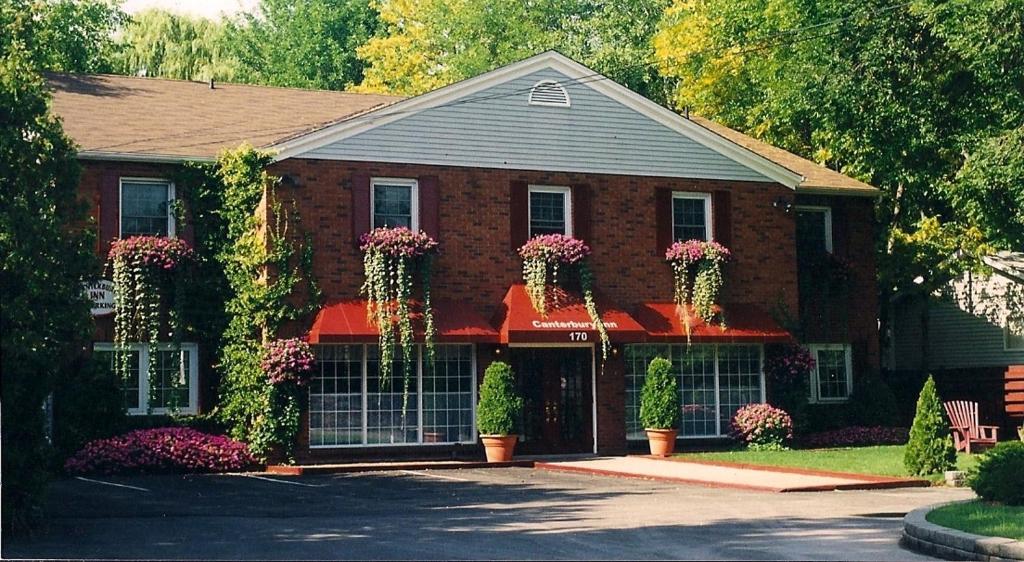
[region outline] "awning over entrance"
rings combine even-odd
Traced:
[[[308,342],[313,344],[324,343],[366,343],[378,341],[379,330],[367,320],[367,300],[346,300],[324,306],[318,314],[309,333]],[[443,301],[433,303],[433,313],[438,342],[457,343],[498,343],[498,333],[485,319],[463,304]],[[421,340],[423,334],[422,315],[418,304],[414,304],[413,323],[417,338]]]
[[[771,316],[754,305],[742,304],[731,304],[724,307],[726,329],[716,322],[707,324],[690,311],[692,320],[690,341],[697,342],[730,343],[783,343],[793,341],[792,335],[776,323]],[[666,342],[686,340],[686,332],[675,303],[646,303],[637,309],[635,317],[646,329],[649,341],[661,341]]]
[[[514,284],[508,289],[494,323],[498,328],[501,343],[580,343],[601,341],[579,294],[568,292],[556,287],[550,288],[547,299],[548,314],[544,317],[536,311],[523,284]],[[646,332],[643,327],[627,313],[603,299],[597,298],[597,307],[611,341],[626,342],[641,342]]]

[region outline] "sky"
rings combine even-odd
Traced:
[[[253,11],[259,0],[124,0],[121,6],[130,15],[149,8],[160,8],[180,13],[211,18],[217,18],[221,13],[234,14],[244,11]]]

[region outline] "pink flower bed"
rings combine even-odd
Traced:
[[[733,417],[731,424],[731,432],[734,437],[748,446],[751,450],[779,450],[785,448],[785,443],[793,437],[793,426],[791,417],[784,411],[765,403],[758,403],[745,406],[739,409]]]
[[[272,384],[279,384],[289,382],[293,382],[299,386],[305,386],[312,376],[315,363],[315,357],[309,345],[305,342],[297,338],[273,340],[264,345],[264,354],[261,367]]]
[[[124,239],[115,240],[111,245],[109,257],[112,261],[124,260],[169,271],[177,268],[193,258],[193,251],[186,242],[178,238],[173,238],[157,236],[135,236]]]
[[[422,231],[416,233],[405,227],[381,227],[374,229],[360,237],[360,247],[363,252],[378,251],[393,257],[416,257],[435,252],[438,246],[438,242]]]
[[[249,451],[247,445],[224,436],[206,434],[190,428],[169,427],[134,431],[122,435],[90,442],[65,462],[65,470],[70,474],[98,474],[238,471],[255,464],[255,460]]]
[[[873,427],[853,426],[836,430],[816,433],[805,436],[801,440],[806,446],[816,448],[879,445],[896,445],[905,444],[909,438],[909,432],[908,428],[890,427]]]
[[[570,264],[575,264],[585,259],[591,253],[591,249],[581,240],[561,234],[549,234],[536,236],[532,238],[518,250],[520,257],[524,260],[542,259],[549,263],[556,262]]]

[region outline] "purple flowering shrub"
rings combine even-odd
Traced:
[[[782,450],[786,448],[786,444],[793,436],[793,425],[791,417],[784,411],[765,403],[756,403],[741,407],[732,418],[731,427],[731,433],[733,437],[745,444],[752,450]]]
[[[167,427],[132,431],[119,436],[91,441],[65,462],[65,470],[70,474],[110,474],[188,472],[222,472],[242,470],[257,463],[246,444],[223,436],[206,434],[190,428]]]
[[[312,376],[315,363],[315,357],[309,345],[300,339],[296,338],[273,340],[264,345],[264,352],[261,367],[271,384],[278,384],[292,382],[299,386],[304,386],[308,383]]]
[[[185,263],[193,258],[194,252],[183,239],[158,236],[133,236],[128,238],[113,241],[108,256],[111,261],[116,262],[120,261],[137,266],[153,267],[159,270],[172,271],[177,269]]]
[[[843,447],[879,445],[896,445],[905,444],[909,438],[909,429],[900,427],[874,427],[852,426],[835,430],[815,433],[807,435],[801,439],[802,444],[814,448]]]
[[[768,380],[773,383],[782,384],[790,384],[807,380],[816,363],[812,354],[802,346],[794,344],[786,344],[775,346],[766,346],[765,353],[765,373]]]
[[[542,260],[548,263],[556,263],[575,264],[580,262],[592,253],[590,247],[581,240],[562,234],[547,234],[533,237],[518,250],[520,257],[524,260]]]
[[[360,248],[364,253],[379,252],[391,257],[416,257],[436,252],[439,243],[423,231],[415,232],[405,227],[378,227],[360,236]]]

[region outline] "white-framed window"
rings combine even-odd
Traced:
[[[710,240],[712,236],[711,193],[673,192],[672,199],[672,217],[673,239],[677,241],[695,240]]]
[[[1004,327],[1004,350],[1009,351],[1024,351],[1024,332],[1019,332],[1015,330],[1008,324],[1008,325]]]
[[[386,227],[405,227],[415,231],[419,231],[419,204],[418,181],[414,179],[394,178],[371,178],[371,221],[373,228]]]
[[[126,410],[130,415],[167,414],[174,412],[181,414],[198,414],[198,346],[194,343],[183,343],[177,353],[172,343],[159,344],[156,355],[151,357],[146,343],[129,343],[129,379],[122,382]],[[112,343],[101,342],[94,344],[94,355],[101,365],[107,365],[113,372],[116,346]],[[181,353],[180,362],[176,354]],[[153,369],[152,377],[147,375]]]
[[[840,402],[848,400],[852,392],[852,357],[850,344],[808,344],[808,349],[815,360],[816,365],[811,374],[810,395],[810,402]]]
[[[553,186],[529,185],[529,237],[547,234],[561,234],[573,236],[571,189],[565,186]]]
[[[416,345],[415,362],[406,397],[401,352],[397,349],[391,377],[383,382],[379,375],[379,347],[371,344],[323,344],[313,346],[317,359],[317,371],[309,387],[309,442],[311,448],[408,445],[459,443],[475,443],[476,354],[473,344],[439,344],[435,346],[435,361],[431,363],[426,360],[422,346]]]
[[[640,397],[648,366],[653,358],[658,357],[669,359],[681,393],[682,413],[679,436],[692,438],[710,438],[728,435],[732,417],[739,408],[747,404],[763,402],[765,398],[763,367],[763,346],[756,344],[725,344],[721,345],[703,344],[626,344],[623,351],[626,368],[626,430],[628,439],[645,439],[645,433],[639,418]]]
[[[833,232],[831,208],[826,206],[796,206],[796,232],[798,247],[803,250],[818,253],[833,253]]]
[[[138,235],[147,235],[175,237],[175,222],[172,204],[175,198],[175,188],[173,183],[162,179],[121,177],[119,186],[120,200],[120,237],[125,238]]]

